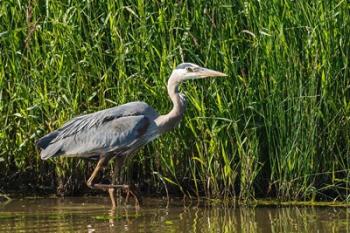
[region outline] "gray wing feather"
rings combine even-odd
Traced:
[[[121,117],[130,116],[145,115],[151,118],[156,116],[157,114],[154,109],[145,103],[141,102],[133,102],[127,104],[121,105],[117,107],[104,110],[98,112],[76,117],[62,126],[60,133],[52,142],[55,142],[61,140],[66,137],[73,135],[80,131],[88,129],[94,127],[98,127],[102,124],[112,120],[117,119]]]
[[[149,126],[158,115],[153,108],[142,102],[133,102],[124,105],[75,118],[65,124],[60,128],[45,136],[37,142],[37,146],[41,149],[41,159],[47,159],[51,157],[60,155],[69,156],[89,157],[100,153],[104,153],[117,150],[125,150],[134,143],[145,133]]]

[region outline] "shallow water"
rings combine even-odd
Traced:
[[[169,208],[166,208],[166,201],[146,199],[139,210],[130,205],[118,207],[115,211],[111,210],[107,198],[96,197],[80,198],[68,198],[60,199],[56,198],[15,200],[5,205],[0,205],[0,232],[242,232],[246,233],[285,232],[305,232],[309,233],[318,232],[350,232],[350,208],[314,207],[257,207],[253,208],[245,207],[228,208],[218,207],[184,207],[181,202],[171,204]]]

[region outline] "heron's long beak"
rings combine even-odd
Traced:
[[[227,76],[227,75],[221,72],[220,72],[213,70],[205,68],[200,67],[198,71],[196,71],[196,74],[198,78],[213,77],[223,77]]]

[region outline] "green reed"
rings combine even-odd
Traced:
[[[164,182],[172,193],[212,198],[225,197],[237,197],[243,201],[258,197],[276,197],[282,199],[326,199],[349,200],[350,158],[350,83],[349,79],[350,35],[349,3],[345,1],[254,1],[227,1],[221,0],[205,2],[181,1],[166,3],[162,1],[34,1],[8,1],[0,1],[0,117],[2,125],[0,145],[1,191],[28,189],[37,191],[58,189],[62,193],[78,193],[85,187],[83,182],[92,170],[94,164],[74,159],[61,158],[49,161],[41,161],[33,144],[38,138],[58,127],[74,116],[99,110],[135,100],[144,100],[162,113],[168,112],[172,105],[166,95],[166,81],[172,69],[183,61],[189,61],[227,73],[229,77],[212,80],[203,80],[182,84],[181,89],[187,96],[188,106],[186,116],[179,127],[146,147],[128,163],[125,176],[149,190],[164,192]]]

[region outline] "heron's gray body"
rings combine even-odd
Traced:
[[[37,143],[38,147],[41,149],[41,159],[47,159],[54,156],[81,157],[89,158],[112,153],[119,155],[128,154],[157,137],[162,133],[155,120],[160,116],[154,109],[144,102],[131,102],[126,104],[89,114],[76,117],[71,120],[58,129],[41,138]]]

